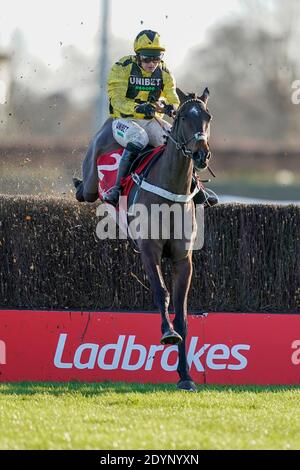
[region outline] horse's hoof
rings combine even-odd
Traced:
[[[164,333],[160,341],[161,344],[171,344],[173,345],[180,344],[183,340],[180,334],[178,334],[175,330],[171,330],[171,329]]]
[[[193,392],[197,392],[197,389],[195,383],[191,380],[182,380],[184,381],[179,381],[177,385],[177,389],[183,391]]]

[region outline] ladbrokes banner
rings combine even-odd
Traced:
[[[145,313],[77,312],[61,312],[0,310],[0,381],[68,381],[72,380],[95,381],[164,382],[176,382],[178,378],[177,371],[177,346],[160,346],[160,315]],[[206,316],[189,316],[189,334],[187,342],[187,353],[193,379],[198,383],[225,384],[300,384],[300,316],[284,314],[249,314],[211,313]]]

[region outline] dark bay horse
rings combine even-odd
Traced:
[[[177,370],[180,378],[177,387],[181,389],[194,391],[196,387],[189,373],[186,352],[187,322],[187,301],[192,275],[192,260],[193,242],[197,229],[195,215],[195,205],[189,196],[191,192],[193,173],[193,169],[204,169],[210,157],[210,151],[208,142],[211,116],[207,108],[209,93],[207,88],[199,98],[194,94],[187,95],[177,88],[180,104],[166,147],[162,156],[155,164],[146,177],[148,188],[139,190],[135,198],[135,203],[147,208],[148,228],[154,220],[150,220],[152,208],[156,205],[167,205],[172,206],[176,202],[190,217],[191,223],[188,245],[185,237],[179,238],[175,236],[176,216],[182,219],[180,214],[174,215],[169,227],[170,231],[167,239],[159,236],[153,237],[136,238],[141,257],[162,318],[161,329],[162,333],[161,344],[178,344],[179,358]],[[164,281],[161,268],[161,263],[163,255],[171,260],[173,276],[173,302],[175,313],[174,321],[172,323],[168,311],[170,296]],[[159,190],[153,188],[161,188],[168,192],[161,195]]]
[[[128,214],[133,213],[133,207],[143,207],[146,214],[141,225],[149,228],[153,222],[153,208],[163,206],[172,209],[174,205],[183,212],[170,211],[169,232],[167,237],[162,236],[160,231],[157,235],[140,236],[135,238],[154,296],[162,318],[161,329],[162,333],[161,344],[178,344],[179,357],[177,370],[179,375],[179,380],[177,387],[182,390],[197,390],[189,372],[186,353],[187,321],[187,301],[192,275],[192,257],[193,245],[197,230],[195,207],[191,193],[194,168],[199,169],[205,168],[210,156],[210,150],[208,145],[211,116],[207,108],[209,93],[207,87],[199,98],[196,94],[186,94],[177,88],[180,104],[163,154],[150,169],[145,179],[147,186],[140,186],[137,191],[132,190],[127,202]],[[99,149],[98,155],[117,149],[119,145],[112,137],[112,119],[108,119],[97,135],[93,144]],[[170,295],[167,289],[163,278],[161,266],[163,256],[169,258],[172,264],[173,280],[173,304],[175,312],[174,322],[170,319],[168,309],[170,301]],[[185,215],[189,216],[189,233],[181,236],[177,235],[178,221],[185,219]],[[161,222],[163,230],[166,220],[163,214]],[[129,215],[129,222],[133,219]]]

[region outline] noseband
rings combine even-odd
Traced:
[[[187,148],[187,144],[193,141],[193,140],[197,141],[201,141],[202,140],[206,142],[207,142],[207,137],[206,133],[198,132],[197,132],[188,139],[182,142],[179,142],[177,138],[177,134],[174,139],[171,133],[173,132],[171,132],[168,137],[176,146],[176,149],[181,151],[182,152],[184,156],[192,158],[193,153],[192,150],[191,150]],[[182,109],[187,103],[204,103],[199,99],[194,98],[186,101],[181,105],[177,111],[174,128],[177,124],[177,120]]]

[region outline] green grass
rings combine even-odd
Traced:
[[[0,449],[182,449],[300,449],[300,387],[234,387],[198,386],[198,393],[178,392],[174,385],[146,385],[115,383],[89,384],[71,383],[64,384],[40,383],[0,384]]]

